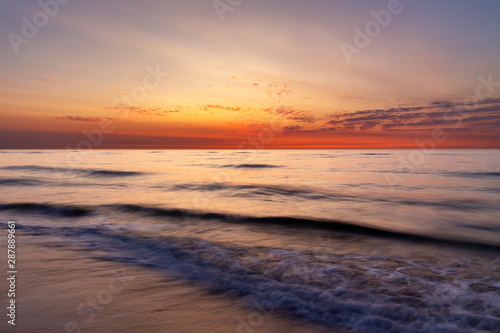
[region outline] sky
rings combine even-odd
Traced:
[[[64,149],[261,148],[418,148],[425,144],[439,148],[500,148],[500,1],[430,0],[344,0],[223,0],[143,1],[121,0],[51,0],[29,1],[8,0],[0,2],[0,149]]]

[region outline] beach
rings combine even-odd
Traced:
[[[295,333],[302,332],[319,333],[327,331],[313,325],[297,324],[274,313],[274,309],[267,308],[236,306],[232,300],[225,296],[209,293],[186,282],[171,278],[160,272],[153,272],[141,267],[93,258],[80,248],[69,245],[61,239],[40,239],[36,236],[22,235],[23,239],[18,249],[19,270],[16,300],[18,305],[15,328],[3,320],[0,326],[2,332],[135,332],[290,332]],[[1,237],[7,236],[3,231]],[[5,289],[3,280],[2,289]]]
[[[10,226],[15,225],[15,275],[16,328],[4,320],[0,329],[7,332],[381,332],[495,332],[500,325],[500,248],[498,218],[497,151],[470,151],[470,155],[443,150],[410,172],[398,171],[397,161],[409,153],[404,151],[318,151],[98,151],[78,165],[65,164],[68,151],[8,151],[11,156],[0,164],[0,181],[5,187],[0,199],[1,240],[6,247]],[[470,170],[466,163],[481,158],[482,168]],[[403,178],[399,184],[387,183],[386,173]],[[455,169],[444,169],[444,160],[456,160]],[[1,288],[8,289],[5,279]]]

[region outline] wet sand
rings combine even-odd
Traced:
[[[238,302],[220,294],[216,295],[208,293],[197,286],[169,277],[162,272],[149,270],[141,267],[93,258],[88,253],[77,247],[68,246],[67,242],[38,236],[23,236],[18,232],[17,257],[16,326],[8,325],[5,313],[0,324],[0,331],[7,332],[39,333],[44,332],[148,332],[203,333],[218,332],[222,333],[281,332],[293,333],[306,332],[326,332],[319,328],[298,324],[272,313],[270,309],[244,308]],[[2,278],[1,290],[7,290],[7,285]],[[0,238],[6,240],[6,232],[2,230]],[[2,292],[3,303],[6,304],[6,293]]]

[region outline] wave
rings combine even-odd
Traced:
[[[76,173],[84,175],[91,177],[119,177],[134,176],[145,175],[142,172],[130,171],[113,170],[95,169],[73,168],[69,168],[59,167],[56,166],[52,167],[33,165],[24,165],[20,166],[8,166],[0,168],[5,170],[30,171],[46,172],[57,173]]]
[[[62,168],[50,167],[41,166],[31,165],[23,165],[21,166],[9,166],[3,167],[0,169],[7,170],[17,170],[36,171],[45,171],[49,172],[57,170],[62,170]]]
[[[364,153],[360,155],[371,156],[389,156],[393,154],[385,153]]]
[[[43,203],[11,203],[7,204],[0,204],[0,211],[6,211],[10,210],[20,212],[35,213],[55,216],[70,217],[80,217],[88,215],[92,213],[92,209],[84,207],[79,206],[65,205],[59,205]]]
[[[194,184],[187,183],[168,186],[157,185],[152,188],[165,188],[176,191],[180,190],[201,191],[230,191],[226,196],[233,197],[259,197],[263,196],[272,197],[281,196],[297,198],[307,200],[321,200],[338,202],[343,201],[370,202],[380,202],[390,204],[413,206],[417,206],[452,209],[464,211],[479,210],[486,210],[491,207],[484,203],[475,201],[459,200],[453,200],[431,201],[402,199],[371,196],[350,195],[338,193],[321,189],[312,188],[272,185],[246,184],[216,183]],[[393,185],[387,185],[388,188]]]
[[[89,176],[106,177],[114,177],[131,176],[135,176],[141,175],[145,174],[141,172],[127,171],[123,171],[103,170],[89,170],[88,173]]]
[[[434,235],[414,234],[382,228],[363,226],[354,222],[331,219],[312,218],[288,216],[260,216],[242,215],[220,212],[200,211],[176,208],[169,208],[128,204],[116,204],[88,206],[24,202],[26,203],[16,203],[0,204],[0,211],[13,211],[25,213],[34,213],[64,217],[83,217],[93,214],[98,214],[103,210],[110,210],[120,214],[139,214],[144,216],[157,218],[168,217],[190,222],[194,220],[215,220],[222,223],[228,223],[251,224],[283,226],[287,228],[295,228],[316,229],[390,239],[398,239],[404,241],[411,241],[446,244],[451,246],[470,247],[470,246],[499,251],[500,245],[464,239],[445,238]]]
[[[17,228],[25,234],[34,236],[53,235],[70,238],[82,246],[84,252],[103,260],[137,265],[149,269],[168,273],[195,283],[211,293],[224,293],[229,297],[241,298],[258,309],[261,315],[266,316],[274,313],[300,319],[332,329],[362,332],[471,332],[477,330],[494,332],[500,325],[500,320],[491,315],[489,309],[495,310],[498,297],[495,293],[500,289],[491,281],[485,283],[472,275],[468,277],[457,276],[457,267],[434,262],[423,262],[397,257],[325,253],[319,259],[314,253],[279,248],[239,246],[187,237],[166,236],[154,237],[96,227],[71,227],[55,228],[18,224]]]
[[[54,182],[50,182],[32,178],[0,178],[0,186],[31,186],[35,187],[37,186],[60,187],[96,187],[119,188],[124,188],[128,186],[126,184],[112,183],[107,183],[71,182],[58,181]]]
[[[46,154],[51,152],[43,151],[27,151],[29,152],[21,151],[0,151],[0,154],[7,154],[11,153],[18,154]]]
[[[45,182],[33,179],[13,178],[0,178],[0,185],[5,186],[38,186],[44,184]]]
[[[230,165],[226,165],[220,166],[223,168],[278,168],[282,167],[282,166],[266,164],[228,164]]]
[[[213,183],[206,183],[204,184],[179,184],[171,186],[168,186],[168,189],[176,191],[179,190],[202,191],[221,191],[228,190],[233,191],[229,194],[232,196],[241,196],[246,197],[254,195],[261,196],[274,196],[279,195],[314,200],[325,199],[323,200],[333,199],[334,195],[330,194],[322,193],[320,191],[310,190],[303,188],[298,188],[282,186],[248,184]],[[155,186],[155,188],[164,188],[164,186]],[[343,198],[338,197],[338,201]],[[244,191],[244,193],[238,192],[239,191]],[[347,201],[348,196],[345,197]]]
[[[452,176],[477,178],[494,177],[500,177],[500,172],[449,172],[445,174]]]

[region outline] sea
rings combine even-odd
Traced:
[[[60,244],[84,249],[87,256],[139,267],[194,285],[209,294],[222,295],[239,307],[254,308],[299,324],[310,324],[335,332],[500,332],[500,150],[461,150],[411,150],[97,150],[83,151],[61,150],[0,150],[0,228],[7,228],[7,220],[16,220],[19,242],[25,234],[49,242],[56,237]],[[235,324],[233,332],[246,332],[258,328],[247,326],[243,329]],[[196,321],[196,313],[185,314]]]

